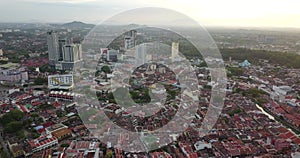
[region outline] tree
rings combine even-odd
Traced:
[[[227,69],[230,73],[229,77],[230,76],[232,75],[233,76],[239,76],[243,75],[244,71],[243,69],[235,67],[227,67]]]
[[[110,68],[107,66],[103,66],[102,68],[101,66],[101,71],[105,72],[106,74],[111,72]]]
[[[19,121],[15,121],[8,123],[5,127],[4,131],[5,131],[9,133],[11,133],[18,132],[16,131],[22,129],[23,123]]]
[[[65,143],[60,145],[62,147],[69,147],[69,144]]]
[[[5,126],[11,122],[15,121],[19,121],[22,120],[23,116],[24,118],[24,113],[18,110],[14,110],[10,111],[9,113],[7,113],[1,117],[0,122],[1,124]]]
[[[25,130],[21,130],[17,132],[17,137],[20,139],[22,139],[26,138],[24,131]]]
[[[110,151],[106,153],[105,158],[112,158],[113,154],[113,153],[110,149]]]
[[[259,59],[264,59],[269,61],[269,63],[278,65],[296,68],[300,68],[300,56],[296,54],[292,53],[276,52],[269,51],[263,50],[253,50],[242,48],[233,49],[225,48],[226,49],[221,49],[220,51],[224,59],[227,60],[228,60],[230,56],[233,60],[242,61],[246,59],[250,61],[250,63],[257,64],[258,64]]]
[[[41,70],[39,71],[43,73],[48,72],[54,72],[57,70],[49,68],[49,64],[46,64],[38,68]]]
[[[38,79],[37,77],[34,81],[34,84],[39,85],[43,85],[48,83],[48,80],[45,78],[38,77]]]

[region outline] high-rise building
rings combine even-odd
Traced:
[[[67,43],[66,39],[60,39],[58,40],[59,48],[59,57],[58,61],[62,61],[63,59],[63,48]]]
[[[82,52],[81,44],[69,44],[64,46],[63,47],[63,61],[66,62],[75,62],[81,60],[81,56]]]
[[[130,32],[129,30],[129,35],[125,35],[124,40],[124,45],[125,49],[130,49],[136,46],[136,39],[137,31],[135,30],[131,30]]]
[[[56,64],[59,59],[59,49],[58,36],[56,32],[54,31],[50,31],[48,32],[47,33],[47,40],[48,50],[49,64],[50,66],[55,67]]]
[[[71,70],[80,66],[82,62],[82,48],[81,44],[66,44],[68,45],[64,45],[62,50],[63,54],[63,59],[60,63],[60,69],[65,70]]]
[[[132,39],[134,46],[136,46],[136,41],[137,31],[135,30],[130,30],[130,35]]]
[[[139,44],[136,48],[135,55],[136,65],[142,65],[146,63],[147,62],[146,59],[147,49],[147,45],[145,44],[141,44],[140,46]]]
[[[82,64],[82,48],[80,43],[74,43],[73,44],[71,40],[61,39],[58,38],[58,34],[54,31],[48,31],[47,34],[48,56],[49,54],[49,65],[53,68],[60,70],[71,70],[74,68],[80,67]]]
[[[172,62],[176,61],[177,58],[179,58],[179,43],[177,42],[172,42],[172,51],[171,49],[172,53],[171,58],[172,58]]]

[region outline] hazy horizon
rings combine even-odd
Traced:
[[[200,0],[189,0],[185,1],[177,0],[142,0],[144,1],[134,0],[125,1],[115,0],[108,1],[100,0],[4,0],[0,2],[1,9],[0,12],[0,23],[63,23],[75,21],[81,21],[85,23],[97,24],[103,20],[107,19],[112,16],[124,11],[137,8],[146,7],[162,7],[180,12],[190,17],[204,26],[219,27],[244,27],[289,28],[300,28],[300,11],[297,6],[300,6],[300,2],[296,0],[269,0],[261,1],[257,0],[247,1],[229,0],[225,1],[215,0],[208,1]]]

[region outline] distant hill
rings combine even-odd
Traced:
[[[78,29],[87,28],[92,28],[96,25],[91,24],[87,24],[79,21],[74,21],[72,22],[63,24],[60,26],[67,28],[73,29],[77,29],[78,27]]]

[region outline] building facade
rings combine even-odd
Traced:
[[[26,68],[15,68],[17,69],[11,68],[13,69],[1,69],[0,72],[0,81],[17,82],[23,81],[27,81],[28,79],[28,72],[24,69]]]
[[[172,62],[176,61],[176,60],[179,56],[179,43],[177,42],[172,42],[172,51],[171,49],[172,55],[171,53]]]
[[[48,31],[47,34],[48,55],[49,59],[49,65],[53,68],[60,70],[72,70],[75,68],[81,67],[82,63],[82,47],[80,43],[70,43],[72,42],[65,40],[67,39],[59,39],[58,34],[54,31]]]
[[[56,89],[71,90],[73,88],[74,84],[73,79],[73,75],[71,74],[67,74],[65,75],[49,75],[48,78],[48,87],[51,91],[51,89]]]
[[[59,60],[59,47],[58,36],[57,32],[53,31],[49,31],[48,33],[47,31],[47,40],[48,50],[49,64],[51,67],[55,67],[56,62]]]

